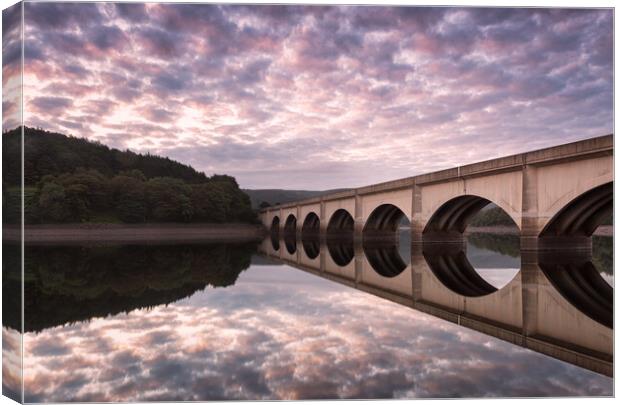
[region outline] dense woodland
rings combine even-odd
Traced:
[[[139,223],[148,222],[257,222],[256,213],[252,210],[249,197],[241,190],[233,177],[225,175],[214,175],[209,177],[191,167],[164,157],[118,150],[81,138],[26,127],[24,134],[24,149],[25,217],[26,223],[111,222]],[[8,222],[18,222],[20,209],[20,127],[3,134],[3,221]]]

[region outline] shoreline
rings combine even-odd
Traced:
[[[61,243],[126,243],[135,242],[154,243],[219,242],[239,242],[260,241],[265,237],[267,230],[261,225],[236,223],[224,224],[194,223],[190,224],[176,223],[120,224],[80,224],[48,224],[26,225],[24,229],[25,233],[24,241],[28,243],[52,244]],[[482,233],[500,235],[518,235],[518,228],[506,226],[494,227],[469,227],[464,234]],[[2,234],[4,242],[20,242],[20,227],[4,225]],[[613,237],[613,225],[602,225],[595,231],[594,236]]]
[[[101,243],[158,243],[169,242],[178,243],[201,242],[240,242],[261,241],[264,236],[264,228],[260,225],[235,223],[231,224],[217,224],[197,223],[191,224],[169,223],[152,223],[148,224],[54,224],[26,225],[24,229],[24,239],[25,243],[44,244],[73,243],[88,243],[92,242]],[[3,242],[20,242],[20,227],[5,227],[3,229]]]

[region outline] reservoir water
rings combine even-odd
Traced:
[[[607,376],[355,288],[265,256],[255,244],[206,244],[202,245],[151,245],[27,246],[25,270],[24,389],[26,402],[279,399],[502,397],[575,396],[612,396],[613,380]],[[467,257],[480,276],[497,288],[507,285],[520,271],[521,261],[517,238],[479,233],[468,238]],[[19,307],[5,301],[3,335],[5,354],[3,392],[18,392],[20,365],[9,350],[19,348]],[[596,239],[592,261],[603,279],[613,286],[610,237]],[[19,279],[4,272],[3,288],[14,288]],[[12,247],[5,245],[4,252],[11,258]],[[18,268],[18,257],[12,257],[14,268]]]

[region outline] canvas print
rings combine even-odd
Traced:
[[[2,395],[23,403],[525,397],[613,397],[614,336],[613,201],[613,8],[344,5],[23,1],[2,11]]]

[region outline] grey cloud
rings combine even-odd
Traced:
[[[99,26],[89,31],[89,39],[99,50],[107,50],[113,48],[119,51],[127,40],[124,33],[116,26]]]
[[[73,101],[71,99],[63,97],[53,97],[39,97],[32,100],[31,102],[39,112],[52,113],[58,112],[64,110],[72,105]]]
[[[145,21],[148,17],[147,11],[145,5],[140,3],[115,3],[116,12],[120,16],[125,19],[135,23]]]
[[[85,26],[100,23],[104,18],[99,9],[97,3],[61,3],[39,2],[28,2],[24,4],[25,10],[25,18],[26,24],[33,24],[43,29],[52,29],[56,30],[66,28],[72,25]]]

